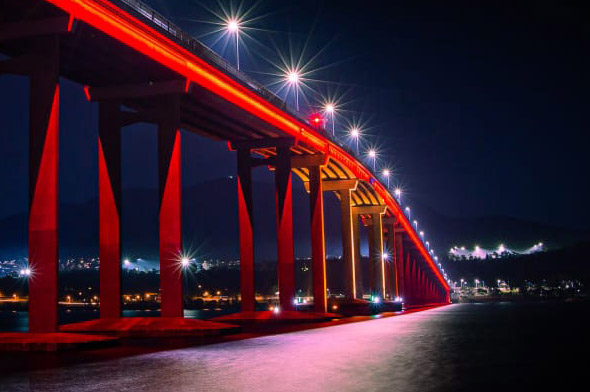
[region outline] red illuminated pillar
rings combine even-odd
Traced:
[[[378,212],[371,215],[372,224],[370,228],[369,249],[369,262],[373,269],[371,276],[372,283],[371,284],[371,293],[373,296],[377,296],[383,299],[385,295],[385,281],[383,253],[383,237],[382,216]]]
[[[161,317],[183,317],[183,299],[182,266],[181,262],[182,252],[181,188],[181,133],[179,129],[179,97],[175,96],[162,101],[160,108],[162,112],[158,132],[160,205],[159,220],[160,248],[160,278],[161,300]]]
[[[243,311],[255,311],[255,284],[254,261],[253,213],[252,182],[252,174],[250,148],[238,150],[238,207],[239,229],[240,259],[241,306]]]
[[[351,190],[349,189],[340,190],[341,223],[342,225],[342,243],[343,249],[342,258],[344,266],[345,292],[346,299],[355,299],[357,294],[356,289],[355,252],[355,240],[353,232],[353,226],[354,216],[352,211],[351,198]]]
[[[310,205],[311,219],[311,244],[313,272],[313,284],[314,310],[317,312],[327,312],[326,279],[326,267],[325,244],[323,200],[323,190],[320,166],[311,166],[309,169]]]
[[[404,249],[403,242],[403,234],[399,232],[399,235],[395,236],[395,245],[394,249],[395,259],[395,263],[398,286],[398,296],[402,297],[403,300],[406,295],[405,280],[405,275],[404,271],[405,265]]]
[[[361,258],[361,239],[360,234],[361,226],[360,222],[359,215],[354,212],[352,216],[353,232],[353,255],[354,273],[355,289],[354,298],[363,299],[364,291],[362,267]]]
[[[100,276],[100,318],[117,318],[121,316],[121,245],[120,222],[121,200],[121,140],[119,116],[120,112],[119,104],[108,101],[99,103],[99,133],[98,148],[99,160],[98,164],[99,172],[99,236]]]
[[[388,277],[387,288],[389,295],[390,299],[393,300],[399,296],[398,279],[397,273],[396,258],[395,245],[396,247],[394,223],[388,225],[387,237],[388,261],[387,265]]]
[[[291,166],[290,147],[278,146],[277,151],[275,176],[277,232],[278,268],[279,298],[280,305],[283,310],[293,310],[294,306],[293,302],[295,297],[294,254],[293,221],[292,190],[292,177]]]
[[[35,70],[30,74],[30,86],[29,185],[30,198],[29,213],[29,266],[31,273],[29,280],[29,332],[52,332],[57,330],[58,322],[57,307],[58,297],[58,182],[59,134],[59,84],[58,79],[59,69],[58,40],[56,36],[40,40],[36,58]]]

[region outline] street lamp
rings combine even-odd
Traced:
[[[415,225],[415,229],[417,232],[418,228],[418,221],[416,220],[414,220],[413,223]]]
[[[234,19],[231,19],[226,22],[226,30],[227,30],[229,34],[234,34],[235,36],[236,54],[236,59],[237,69],[240,70],[239,44],[239,40],[240,24],[238,20]]]
[[[356,151],[357,157],[359,154],[359,140],[361,136],[361,130],[357,127],[352,127],[349,132],[350,137],[355,141],[356,147]]]
[[[372,161],[373,167],[373,171],[377,170],[376,169],[376,164],[377,152],[374,148],[370,148],[367,152],[367,154]]]
[[[292,85],[295,90],[296,106],[296,110],[299,111],[299,85],[301,81],[301,74],[299,70],[295,69],[291,69],[289,70],[288,70],[285,76],[287,82],[291,85]]]
[[[396,197],[398,198],[398,203],[401,203],[401,198],[402,192],[400,188],[396,188],[394,192]]]
[[[405,207],[405,211],[407,212],[408,218],[409,219],[411,219],[411,211],[410,207]]]
[[[387,189],[389,189],[390,183],[390,170],[386,168],[386,169],[383,170],[383,175],[387,180]]]
[[[332,103],[326,103],[324,106],[324,111],[330,116],[330,120],[332,125],[332,132],[334,136],[335,134],[335,116],[334,118],[335,110],[335,105]]]

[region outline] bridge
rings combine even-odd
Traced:
[[[181,129],[226,143],[237,155],[241,308],[243,312],[255,312],[253,197],[252,169],[259,166],[268,166],[275,174],[279,307],[286,312],[294,311],[295,285],[292,189],[293,173],[304,182],[310,201],[314,313],[328,313],[324,225],[340,224],[342,228],[342,258],[345,270],[345,303],[362,303],[366,293],[375,301],[392,302],[401,298],[406,305],[446,304],[451,300],[449,284],[395,198],[360,158],[334,140],[322,129],[288,108],[285,102],[251,78],[237,70],[216,54],[144,4],[134,0],[0,0],[0,51],[6,58],[0,62],[0,74],[27,75],[30,81],[29,267],[29,331],[34,332],[52,332],[58,330],[58,210],[59,112],[68,108],[60,107],[60,77],[84,86],[87,99],[98,104],[100,307],[100,319],[121,318],[121,128],[139,122],[155,124],[158,130],[160,283],[162,317],[183,317],[181,177]],[[364,292],[361,276],[361,225],[367,226],[369,234],[369,293]],[[336,192],[341,208],[341,222],[324,222],[324,192]],[[391,250],[391,258],[384,254],[385,248]]]

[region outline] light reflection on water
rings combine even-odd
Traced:
[[[578,330],[571,330],[572,318],[589,307],[564,309],[551,304],[541,305],[489,304],[477,306],[466,304],[433,309],[427,311],[325,328],[199,347],[159,352],[59,369],[36,371],[26,375],[16,375],[0,382],[0,390],[87,391],[241,391],[406,391],[489,390],[510,386],[509,391],[519,382],[526,382],[533,373],[538,380],[555,374],[555,368],[550,356],[562,354],[561,348],[566,344],[570,346]],[[548,340],[547,331],[553,332]],[[553,371],[544,373],[545,367]]]

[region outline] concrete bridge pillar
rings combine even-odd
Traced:
[[[100,318],[117,318],[121,316],[121,237],[120,224],[121,202],[121,138],[120,105],[113,101],[104,101],[99,103],[98,177],[99,181],[99,234],[100,282]]]
[[[290,147],[286,146],[278,146],[276,150],[275,175],[276,207],[277,231],[278,272],[279,298],[280,308],[285,311],[294,310],[295,287],[294,264],[293,214],[292,195],[292,179]]]
[[[365,222],[369,227],[369,278],[370,292],[372,296],[377,296],[384,300],[386,291],[385,276],[385,261],[383,257],[383,229],[382,216],[386,210],[386,206],[360,206],[354,207],[355,213],[361,215],[370,216],[370,219],[366,219]]]
[[[395,223],[392,217],[384,218],[384,222],[387,229],[385,240],[386,240],[386,246],[385,246],[387,257],[385,261],[386,281],[386,297],[390,300],[395,300],[395,298],[399,296],[398,291],[398,281],[395,251],[396,242],[395,241],[396,234],[395,233]]]
[[[59,120],[60,89],[59,84],[59,44],[57,36],[38,38],[30,59],[30,89],[29,180],[30,203],[29,208],[29,266],[31,273],[29,280],[29,332],[52,332],[57,330],[58,324],[57,304],[58,300],[58,205]]]
[[[364,292],[363,275],[362,261],[361,252],[361,225],[360,218],[358,213],[353,213],[353,230],[354,252],[354,259],[355,281],[355,299],[363,299]]]
[[[238,150],[237,165],[238,163],[238,208],[239,230],[240,268],[240,272],[241,308],[243,312],[255,311],[255,283],[254,260],[253,212],[252,179],[251,153],[249,148],[243,148]]]
[[[382,217],[381,213],[373,213],[371,216],[372,223],[370,227],[369,246],[369,263],[373,270],[371,274],[371,293],[373,296],[377,296],[384,300],[385,296],[385,262],[383,256],[383,236]]]
[[[182,236],[181,179],[181,142],[180,121],[180,99],[178,95],[164,97],[158,107],[161,112],[158,122],[159,189],[160,199],[159,224],[160,242],[160,277],[161,299],[161,317],[183,317],[183,309],[184,305],[183,296]]]
[[[28,75],[30,82],[29,123],[29,205],[28,246],[30,275],[29,280],[29,332],[52,332],[57,330],[58,324],[57,306],[58,298],[58,200],[59,126],[60,91],[59,80],[59,40],[60,35],[69,33],[71,26],[68,16],[10,23],[10,29],[0,25],[0,41],[25,40],[19,47],[27,50],[22,54],[0,62],[0,73]]]
[[[327,157],[323,154],[306,154],[292,156],[291,163],[293,169],[307,168],[308,172],[309,181],[306,185],[309,191],[310,197],[311,241],[313,283],[314,311],[323,313],[327,312],[327,298],[325,242],[324,219],[324,202],[323,193],[324,189],[322,177],[322,169],[327,163]]]
[[[311,237],[313,281],[314,310],[317,312],[327,312],[326,262],[325,246],[323,189],[320,166],[313,166],[309,168],[310,188]]]

